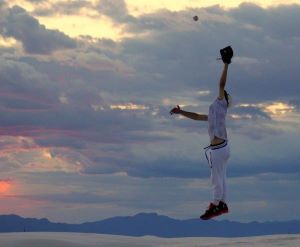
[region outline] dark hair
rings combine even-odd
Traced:
[[[227,108],[229,105],[229,96],[228,98],[229,95],[226,90],[224,90],[224,94],[227,104]]]

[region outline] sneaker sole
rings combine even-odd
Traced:
[[[227,210],[224,210],[220,211],[220,214],[225,214],[229,213],[229,212],[228,208]]]
[[[221,215],[224,214],[230,213],[229,212],[229,210],[225,210],[221,211],[216,214],[212,215],[208,217],[200,217],[200,219],[204,220],[208,220]]]

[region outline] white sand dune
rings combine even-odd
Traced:
[[[298,247],[300,246],[300,235],[278,235],[257,237],[235,238],[174,238],[170,239],[153,237],[148,236],[144,237],[130,237],[109,235],[91,234],[67,233],[6,233],[4,234],[0,234],[0,247],[160,247],[164,246],[169,247],[205,247],[203,246],[211,247],[238,246],[275,247],[273,246]]]

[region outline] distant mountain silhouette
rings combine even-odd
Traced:
[[[142,236],[149,235],[161,237],[240,237],[266,235],[281,234],[300,234],[300,221],[274,222],[266,222],[262,223],[256,222],[246,223],[234,222],[225,220],[223,221],[203,221],[199,219],[195,219],[179,220],[170,218],[166,216],[162,216],[155,213],[141,213],[134,216],[119,217],[115,217],[95,222],[91,222],[79,224],[53,223],[46,219],[23,218],[16,215],[6,215],[0,216],[0,232],[21,232],[25,231],[30,232],[71,232],[94,233],[133,236]]]

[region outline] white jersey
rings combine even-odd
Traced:
[[[227,102],[225,98],[225,97],[221,100],[217,98],[209,107],[208,122],[208,131],[210,138],[211,141],[216,137],[220,138],[224,140],[227,140],[226,122],[225,122],[227,111]]]

